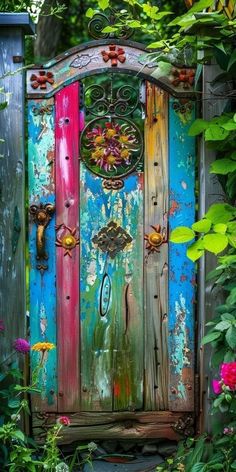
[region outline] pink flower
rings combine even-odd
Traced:
[[[223,431],[223,434],[226,435],[233,435],[234,431],[234,428],[232,427],[225,427]]]
[[[66,416],[62,416],[57,419],[57,423],[65,426],[69,426],[70,424],[70,419]]]
[[[231,362],[227,363],[224,363],[221,365],[221,369],[220,374],[221,374],[221,378],[224,384],[230,388],[230,390],[236,390],[236,362]]]
[[[217,380],[213,380],[212,383],[212,387],[215,394],[218,395],[222,393],[222,387],[221,382]]]
[[[25,354],[30,351],[30,346],[29,342],[26,339],[18,338],[14,341],[13,346],[14,348],[17,352]]]
[[[5,326],[3,320],[0,320],[0,332],[6,331],[5,330]]]

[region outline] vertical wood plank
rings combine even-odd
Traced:
[[[192,411],[194,407],[194,327],[195,295],[194,291],[195,277],[194,264],[186,257],[186,244],[178,244],[169,243],[169,309],[168,340],[170,369],[169,382],[169,410],[174,411]],[[195,218],[195,139],[188,136],[188,130],[194,118],[194,104],[192,104],[193,109],[191,113],[183,114],[173,109],[174,99],[170,99],[169,108],[169,196],[170,200],[169,217],[169,229],[170,233],[176,226],[191,226]]]
[[[78,165],[79,151],[79,83],[75,82],[57,93],[55,98],[56,112],[56,212],[57,240],[59,244],[57,248],[57,311],[58,333],[58,405],[59,411],[67,412],[78,411],[80,403],[79,393],[80,389],[79,350],[80,343],[79,324],[79,249],[78,244],[66,253],[66,247],[60,247],[60,241],[69,244],[71,237],[79,238],[79,169]]]
[[[0,351],[0,357],[2,361],[14,352],[11,344],[16,337],[26,337],[25,274],[25,213],[24,209],[25,175],[24,150],[24,72],[15,73],[20,64],[13,64],[12,56],[18,54],[22,56],[24,52],[24,37],[22,28],[16,25],[2,27],[3,15],[0,15],[0,86],[8,96],[1,93],[0,102],[8,101],[8,105],[5,109],[0,111],[0,193],[0,278],[0,315],[1,325],[5,328],[4,335],[1,334]]]
[[[145,346],[145,410],[168,410],[168,351],[167,347],[168,315],[168,244],[164,243],[159,248],[159,253],[155,252],[148,255],[148,250],[146,249],[144,269],[145,279],[145,309],[146,313]],[[168,94],[151,83],[147,83],[147,115],[145,127],[145,233],[149,234],[154,231],[151,226],[160,224],[167,237],[168,193]]]
[[[102,186],[102,179],[91,174],[81,162],[81,202],[80,209],[81,231],[81,350],[82,410],[104,410],[138,408],[142,407],[142,348],[143,344],[142,311],[142,248],[143,244],[142,217],[142,182],[136,174],[126,178],[124,188],[119,191],[105,190]],[[128,232],[133,237],[133,242],[113,259],[109,258],[92,243],[92,238],[98,233],[101,228],[106,226],[110,221],[114,221]],[[110,285],[111,292],[107,307],[107,313],[101,317],[100,306],[101,289],[104,276]]]
[[[28,133],[28,149],[29,163],[28,167],[29,177],[29,203],[36,205],[50,203],[55,205],[55,187],[54,164],[55,151],[54,140],[54,99],[29,101],[28,110],[28,120],[29,124]],[[46,229],[46,251],[49,257],[45,263],[48,267],[45,271],[36,269],[39,263],[36,258],[36,225],[30,217],[29,238],[30,268],[30,330],[31,344],[42,341],[56,343],[56,286],[55,237],[55,215]],[[44,359],[43,369],[40,373],[39,384],[43,394],[36,396],[32,396],[32,404],[34,410],[56,411],[57,407],[57,352],[54,348]],[[36,369],[40,360],[41,353],[33,352],[32,357],[32,370]],[[49,112],[44,111],[47,107]]]

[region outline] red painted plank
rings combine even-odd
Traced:
[[[79,236],[79,168],[78,164],[79,146],[79,83],[77,82],[66,87],[56,94],[56,214],[57,236],[57,312],[58,334],[58,407],[60,412],[78,411],[79,405],[80,379],[79,352],[79,244],[71,249],[65,245]],[[64,247],[59,246],[64,243]],[[65,240],[66,235],[69,239]]]

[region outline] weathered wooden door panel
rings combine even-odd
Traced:
[[[80,357],[79,285],[79,249],[78,245],[79,239],[79,160],[79,82],[68,86],[56,94],[55,102],[56,110],[56,127],[55,131],[56,145],[56,229],[57,237],[56,242],[57,264],[57,327],[58,331],[57,338],[58,360],[58,405],[59,411],[77,411],[80,407],[80,369],[79,365]]]
[[[54,170],[55,146],[54,98],[47,100],[30,100],[28,104],[28,118],[29,128],[28,148],[29,162],[28,166],[29,180],[29,202],[30,218],[29,241],[30,265],[30,322],[31,344],[48,341],[57,344],[56,311],[56,264],[55,241],[55,212],[49,222],[46,235],[46,254],[49,259],[41,258],[37,259],[37,250],[36,246],[37,236],[40,237],[40,212],[45,210],[47,204],[55,205],[55,175]],[[32,409],[36,410],[57,411],[57,349],[44,356],[43,368],[39,374],[39,382],[42,394],[32,396]],[[42,352],[33,352],[31,368],[34,373],[41,360]]]
[[[152,238],[158,237],[158,232],[163,235],[164,243],[156,248],[146,244],[144,267],[145,281],[145,309],[146,319],[145,324],[146,328],[145,333],[145,410],[168,410],[168,345],[167,341],[168,335],[168,94],[154,85],[147,82],[146,95],[146,105],[147,115],[145,125],[145,165],[144,169],[145,179],[145,234]],[[156,231],[152,226],[161,225]]]
[[[92,62],[91,54],[61,59],[65,66],[61,85],[52,85],[53,98],[38,98],[29,102],[29,195],[31,208],[30,233],[30,294],[31,342],[46,341],[55,343],[56,349],[45,355],[40,376],[42,395],[34,399],[34,410],[73,414],[78,426],[92,418],[97,425],[100,417],[109,425],[114,417],[113,428],[123,413],[134,422],[136,417],[146,424],[152,415],[169,426],[160,426],[169,438],[174,434],[166,432],[178,417],[179,412],[192,412],[194,408],[194,265],[186,258],[186,245],[174,245],[169,242],[169,234],[175,226],[192,224],[194,220],[195,142],[187,133],[194,118],[193,102],[174,99],[156,83],[151,83],[150,69],[145,65],[145,79],[140,90],[141,80],[128,77],[138,57],[129,53],[122,67],[127,68],[126,74],[111,65],[112,70],[120,73],[97,78],[87,78],[80,72],[86,61]],[[112,149],[108,167],[101,159],[101,147],[104,143],[104,133],[110,130],[109,140],[116,129],[121,143],[131,142],[131,148],[121,145],[122,157],[128,167],[121,163],[121,151]],[[141,99],[131,97],[131,107],[126,114],[127,95],[122,97],[123,83],[141,92]],[[90,88],[93,83],[98,94],[89,102],[83,89]],[[43,354],[35,353],[32,360],[33,369],[40,362]],[[39,218],[40,210],[48,219],[45,228]],[[148,422],[147,436],[158,434]],[[102,106],[96,116],[95,108],[96,100],[101,100]],[[61,66],[58,61],[55,70],[55,82]],[[39,248],[40,234],[44,252]],[[98,56],[98,61],[103,71],[102,59]],[[125,169],[119,175],[119,165]],[[133,436],[130,429],[126,437]]]
[[[143,252],[143,193],[142,176],[137,174],[129,175],[124,181],[124,187],[118,191],[104,189],[102,185],[102,178],[93,175],[81,162],[81,193],[80,216],[81,238],[81,274],[80,278],[81,294],[81,354],[82,410],[94,410],[141,409],[143,402],[143,364],[142,360],[143,344],[143,280],[142,276]],[[104,227],[104,233],[108,232],[108,226],[111,222],[121,227],[131,236],[132,240],[124,251],[118,252],[114,259],[107,252],[103,252],[92,240]]]

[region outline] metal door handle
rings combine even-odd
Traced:
[[[48,203],[44,204],[40,203],[38,206],[34,204],[30,206],[30,213],[32,216],[34,221],[37,226],[36,243],[36,260],[48,260],[48,255],[45,249],[45,231],[55,211],[55,205]],[[44,270],[48,268],[48,265],[38,264],[37,267],[40,270]]]

